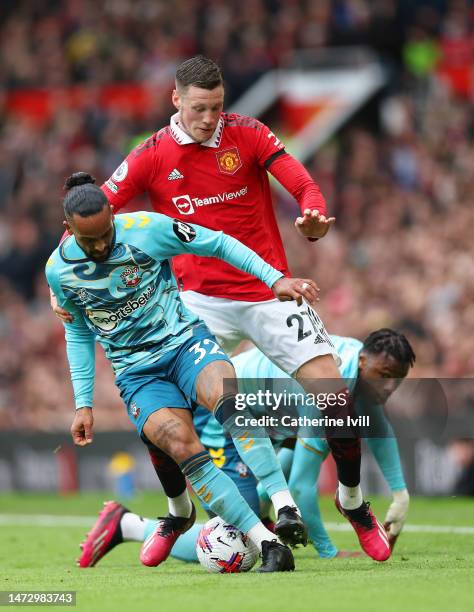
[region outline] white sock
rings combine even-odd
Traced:
[[[339,482],[338,490],[339,500],[340,503],[343,508],[348,510],[352,510],[360,507],[363,502],[363,498],[361,489],[360,485],[353,487],[348,487]]]
[[[260,522],[259,522],[247,532],[246,536],[247,535],[250,539],[258,548],[261,553],[262,550],[262,541],[274,541],[281,542],[276,535],[270,531]]]
[[[301,516],[301,514],[289,490],[287,488],[286,490],[280,491],[272,495],[271,498],[272,503],[275,509],[276,516],[278,516],[278,511],[285,506],[295,507],[298,514]]]
[[[143,542],[144,538],[145,523],[145,519],[136,514],[130,512],[126,512],[121,519],[120,525],[124,541],[138,541]]]
[[[192,510],[192,503],[186,488],[185,491],[177,497],[171,498],[168,497],[168,505],[169,513],[176,517],[189,518],[191,514]]]

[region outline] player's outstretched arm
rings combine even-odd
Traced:
[[[335,221],[335,217],[327,217],[327,209],[325,200],[318,186],[303,165],[289,154],[285,153],[276,157],[267,169],[298,202],[302,215],[296,218],[295,227],[300,234],[310,240],[316,240],[325,236]]]
[[[384,525],[388,535],[390,547],[393,551],[397,539],[401,532],[408,515],[409,503],[409,495],[404,478],[397,441],[392,427],[385,414],[382,406],[376,406],[371,411],[371,422],[373,416],[378,417],[377,421],[373,418],[378,430],[384,437],[378,438],[367,437],[367,443],[379,466],[392,492],[393,500],[387,512]]]
[[[201,256],[218,258],[241,270],[258,278],[272,289],[277,299],[284,301],[305,299],[312,307],[316,306],[318,288],[315,282],[309,279],[285,278],[282,272],[277,270],[267,263],[255,252],[234,238],[220,231],[214,231],[195,224],[189,224],[176,219],[171,219],[163,215],[155,214],[153,218],[159,227],[153,234],[161,251],[160,257],[167,258],[186,253],[190,253]]]

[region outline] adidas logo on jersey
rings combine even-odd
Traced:
[[[168,180],[174,180],[183,179],[184,177],[179,171],[179,170],[175,168],[175,169],[172,170],[168,176]]]

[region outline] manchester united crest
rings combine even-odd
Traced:
[[[227,174],[233,175],[241,168],[242,164],[239,153],[237,147],[233,147],[231,148],[217,152],[216,155],[218,167],[220,172]]]

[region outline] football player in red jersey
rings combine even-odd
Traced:
[[[147,193],[155,210],[166,215],[228,233],[252,249],[275,268],[289,276],[288,267],[273,208],[268,173],[272,174],[296,199],[302,212],[295,222],[296,229],[305,238],[311,241],[324,237],[336,219],[326,217],[326,204],[319,188],[302,165],[285,151],[283,143],[262,123],[253,118],[223,112],[224,88],[222,73],[214,61],[199,55],[182,63],[177,70],[172,100],[177,112],[166,126],[134,149],[102,187],[116,212],[138,195]],[[250,339],[280,368],[297,379],[309,393],[335,392],[338,397],[345,395],[343,404],[326,410],[338,417],[351,410],[351,399],[337,368],[337,354],[318,314],[306,304],[293,301],[278,302],[264,284],[216,259],[185,255],[173,258],[173,266],[184,304],[201,317],[229,354],[242,339]],[[367,531],[367,525],[373,523],[360,489],[360,439],[355,433],[327,431],[329,444],[337,465],[339,483],[337,499],[354,528]],[[276,530],[286,540],[293,544],[305,539],[298,522],[299,512],[287,488],[270,495],[278,518]],[[244,461],[264,485],[268,475],[268,462],[261,459],[267,439],[255,438],[255,444],[237,448]],[[365,552],[377,560],[385,560],[390,554],[374,522]],[[66,317],[65,312],[55,307],[56,314]]]

